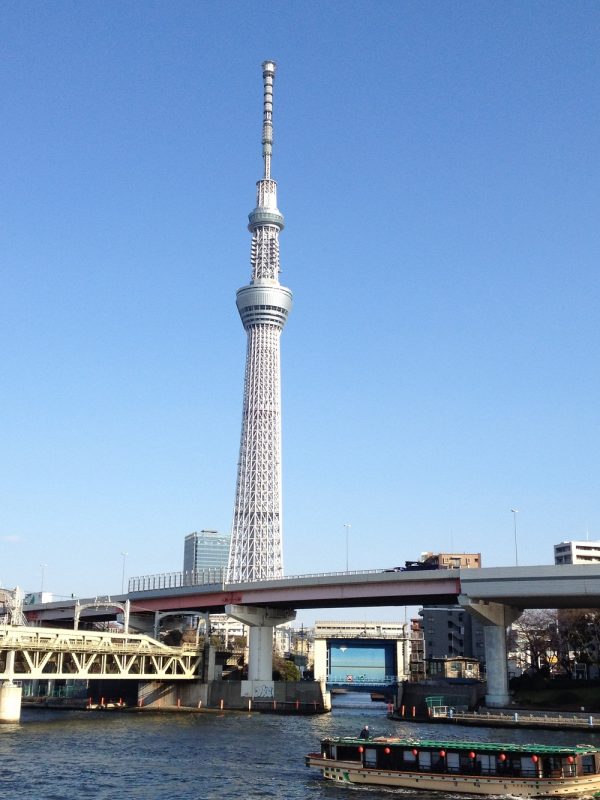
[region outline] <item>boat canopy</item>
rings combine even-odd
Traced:
[[[322,740],[328,743],[346,745],[369,745],[384,744],[391,747],[404,747],[428,749],[444,749],[456,751],[471,751],[475,750],[479,752],[534,753],[541,755],[555,756],[568,755],[582,755],[599,752],[599,747],[589,744],[578,744],[570,746],[559,746],[531,743],[507,743],[479,741],[397,738],[387,737],[375,737],[367,740],[357,737],[333,737]]]

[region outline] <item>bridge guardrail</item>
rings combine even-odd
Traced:
[[[328,676],[326,682],[329,685],[342,685],[346,686],[359,685],[378,686],[398,683],[398,677],[395,675],[385,675],[379,678],[370,678],[365,676],[361,676],[342,678]]]
[[[225,568],[216,568],[208,570],[180,571],[154,574],[128,578],[128,593],[136,592],[210,585],[219,586],[223,589],[227,586]],[[282,576],[277,578],[270,578],[269,581],[285,582],[307,578],[337,577],[353,575],[365,575],[369,574],[378,575],[390,572],[390,569],[376,569],[324,572]]]

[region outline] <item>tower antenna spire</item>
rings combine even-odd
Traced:
[[[264,95],[263,108],[262,149],[264,164],[264,179],[270,179],[273,136],[273,123],[272,119],[273,105],[273,87],[276,64],[273,60],[267,60],[262,63],[263,73]]]

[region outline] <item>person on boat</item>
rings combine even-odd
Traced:
[[[361,730],[360,735],[359,735],[361,739],[368,739],[370,738],[369,727],[368,725],[365,725],[363,729]]]

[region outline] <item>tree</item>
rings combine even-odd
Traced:
[[[521,657],[528,670],[533,673],[546,672],[555,672],[559,667],[571,678],[576,663],[594,665],[600,669],[600,609],[563,609],[559,610],[527,610],[512,627],[510,637],[510,649]]]
[[[301,677],[299,668],[293,662],[286,659],[279,655],[274,654],[273,659],[273,679],[288,682],[292,682],[299,681]]]
[[[557,620],[557,613],[553,610],[527,610],[513,626],[513,648],[522,655],[524,662],[529,670],[536,673],[542,671],[549,672],[558,663],[560,650],[560,639]]]
[[[579,610],[560,610],[558,614],[559,626],[566,645],[565,664],[565,668],[571,676],[574,662],[600,667],[600,611],[596,609],[583,609]]]

